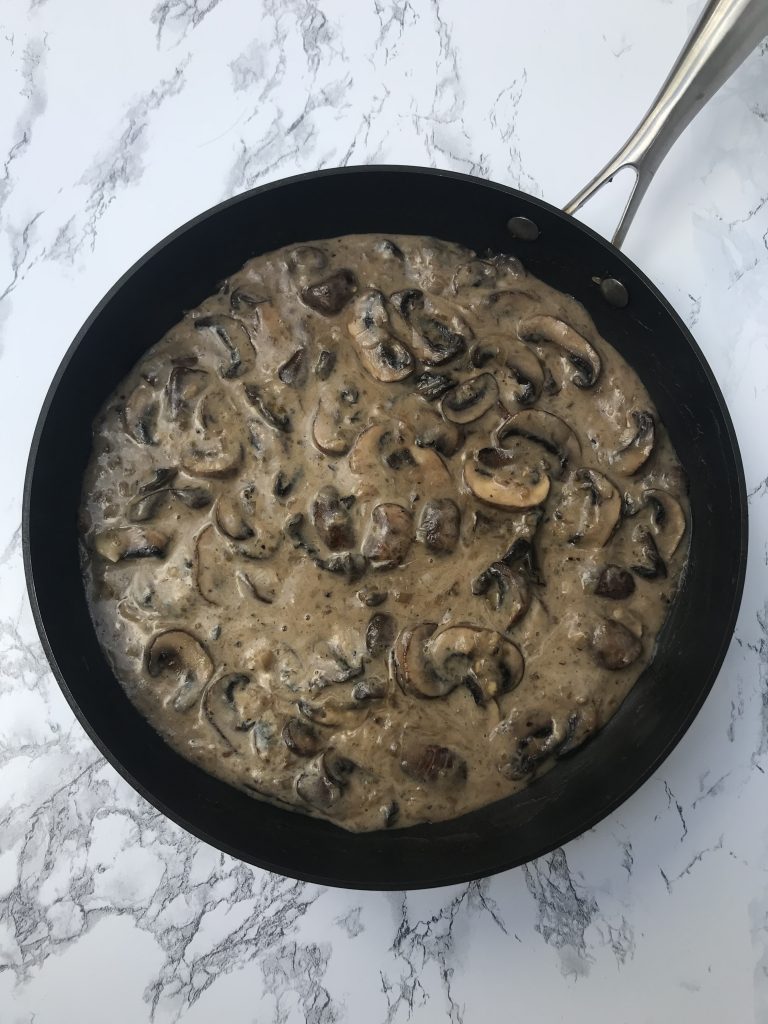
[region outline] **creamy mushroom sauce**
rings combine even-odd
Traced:
[[[98,635],[130,699],[174,749],[192,762],[244,791],[361,831],[450,818],[513,793],[582,743],[611,717],[649,661],[685,564],[689,515],[683,472],[648,395],[634,371],[600,335],[582,305],[531,276],[512,256],[480,258],[466,249],[430,238],[365,235],[294,246],[253,259],[156,343],[110,398],[97,420],[82,504],[84,575]]]

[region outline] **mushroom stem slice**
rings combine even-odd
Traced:
[[[582,388],[589,388],[595,385],[601,372],[601,359],[594,347],[580,334],[573,328],[563,321],[551,316],[540,315],[527,318],[518,324],[518,334],[523,341],[534,343],[546,342],[554,345],[561,349],[574,370],[571,379],[576,386]]]
[[[100,556],[110,562],[116,563],[123,560],[143,558],[163,558],[170,540],[170,535],[157,530],[136,526],[111,529],[96,535],[93,547]]]
[[[509,453],[497,448],[482,448],[475,452],[465,461],[463,470],[464,482],[469,489],[480,501],[498,508],[516,510],[525,510],[542,504],[546,499],[550,489],[550,478],[539,469],[520,465]]]

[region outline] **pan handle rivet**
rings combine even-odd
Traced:
[[[524,216],[514,216],[507,221],[507,229],[514,239],[525,241],[535,241],[539,235],[539,228],[533,221]]]
[[[616,278],[609,277],[599,280],[599,288],[604,299],[608,304],[617,308],[622,308],[628,305],[629,299],[629,294],[625,285]]]

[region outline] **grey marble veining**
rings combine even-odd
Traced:
[[[760,48],[689,128],[662,167],[627,240],[627,251],[659,285],[694,331],[726,394],[742,447],[750,499],[751,545],[747,584],[736,636],[714,690],[688,734],[652,779],[619,810],[567,848],[489,880],[424,893],[354,893],[294,882],[244,866],[193,839],[149,806],[106,764],[75,721],[48,670],[25,597],[19,529],[22,476],[37,411],[63,351],[93,306],[123,271],[159,238],[201,210],[252,185],[320,167],[383,161],[446,167],[505,181],[555,202],[565,202],[624,139],[661,82],[699,7],[678,0],[587,0],[582,4],[469,4],[456,0],[144,0],[116,6],[75,0],[7,0],[0,12],[0,430],[3,440],[0,497],[0,1021],[19,1024],[72,1021],[297,1022],[503,1021],[535,1015],[544,1021],[768,1021],[768,457],[763,441],[768,423],[768,43]],[[585,215],[607,232],[617,209],[618,179],[603,205]]]

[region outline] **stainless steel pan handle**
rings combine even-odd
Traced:
[[[592,180],[564,208],[566,213],[573,214],[621,169],[629,167],[635,171],[635,183],[612,239],[613,244],[620,247],[646,190],[665,155],[688,124],[746,57],[768,33],[768,0],[709,0],[691,33],[677,61],[643,120],[622,148]]]

